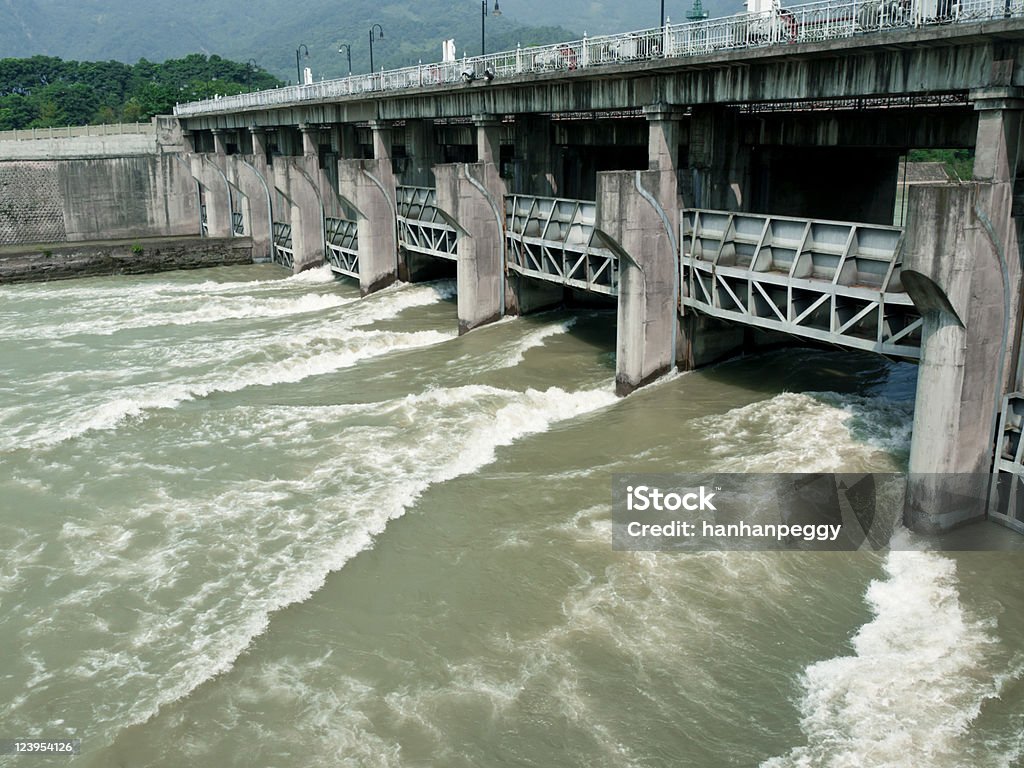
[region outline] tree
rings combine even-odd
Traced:
[[[0,130],[10,130],[28,127],[38,116],[38,107],[27,96],[15,93],[0,97]]]
[[[92,122],[138,121],[147,120],[154,115],[171,113],[174,103],[244,92],[251,89],[276,87],[283,84],[261,68],[235,62],[213,55],[191,54],[181,59],[155,63],[142,59],[133,66],[114,61],[98,62],[63,61],[53,57],[36,56],[28,59],[0,59],[0,129],[12,129],[86,124]]]

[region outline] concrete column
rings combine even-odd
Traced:
[[[664,103],[659,103],[644,108],[648,124],[649,170],[661,173],[661,192],[658,199],[672,225],[674,232],[678,233],[683,200],[680,196],[677,174],[680,139],[683,133],[681,110]],[[746,336],[744,328],[690,311],[680,319],[676,359],[683,370],[692,370],[732,356],[743,347]],[[713,178],[724,171],[721,163],[717,163],[715,137],[707,135],[706,131],[714,129],[714,115],[698,117],[702,121],[696,147],[691,143],[691,162],[696,156],[705,175],[701,180],[707,187],[706,191],[715,189]]]
[[[513,191],[520,194],[554,197],[559,196],[559,189],[556,182],[557,174],[558,154],[553,135],[550,117],[536,115],[525,115],[517,117],[515,138],[516,150],[515,155],[518,160]]]
[[[304,157],[318,157],[319,151],[319,127],[308,124],[300,124],[300,129],[302,137],[302,148]]]
[[[435,139],[433,122],[427,120],[408,120],[405,127],[406,135],[406,148],[409,165],[403,177],[403,183],[414,186],[434,186],[433,166],[441,161],[440,148]]]
[[[498,165],[500,158],[501,121],[496,115],[486,114],[477,114],[472,117],[476,128],[478,162]]]
[[[201,185],[203,199],[206,209],[207,231],[208,237],[231,237],[231,214],[229,188],[224,171],[215,161],[219,156],[197,153],[189,156],[192,175]]]
[[[749,210],[747,190],[749,171],[749,152],[741,146],[735,110],[716,105],[708,106],[693,106],[689,129],[690,141],[688,148],[688,173],[684,174],[683,196],[688,207],[742,211]]]
[[[564,288],[559,285],[506,273],[505,292],[505,313],[510,314],[526,314],[560,305],[564,299]],[[500,119],[493,115],[482,114],[474,117],[477,133],[477,148],[479,161],[488,166],[490,177],[496,179],[491,197],[502,216],[501,235],[504,239],[505,196],[509,193],[507,182],[500,177],[500,145],[503,127]]]
[[[1021,391],[1024,386],[1024,367],[1021,363],[1022,335],[1021,322],[1022,290],[1021,257],[1023,221],[1019,211],[1014,209],[1014,183],[1017,178],[1024,178],[1024,155],[1021,151],[1024,108],[1024,89],[1003,86],[972,92],[970,96],[978,113],[978,125],[973,173],[975,179],[984,183],[979,189],[978,207],[988,216],[998,245],[1005,255],[1005,278],[1010,290],[1010,316],[1013,320],[1006,346],[1003,385],[1004,392]]]
[[[650,170],[667,171],[675,172],[677,168],[681,130],[682,111],[664,103],[658,103],[644,108],[644,113],[648,123],[649,137],[648,142]]]
[[[250,157],[235,156],[228,158],[227,169],[229,176],[240,191],[245,234],[252,239],[254,261],[272,261],[272,223],[273,179],[269,178],[266,160],[266,134],[262,128],[253,127],[249,129],[252,137],[253,153]]]
[[[287,219],[291,225],[294,258],[293,271],[297,273],[323,265],[325,257],[323,210],[319,187],[314,176],[309,174],[307,158],[282,156],[274,163],[274,182],[288,204]]]
[[[373,145],[374,159],[381,161],[386,161],[390,167],[392,156],[392,129],[390,125],[383,121],[371,121],[370,125]]]
[[[224,129],[215,128],[211,131],[213,135],[215,154],[220,157],[226,156],[226,142]]]
[[[460,227],[458,248],[457,279],[459,333],[463,333],[501,318],[512,295],[506,283],[504,246],[504,184],[493,163],[437,165],[434,169],[437,186],[438,207],[452,218]]]
[[[195,135],[193,131],[189,130],[182,130],[181,133],[184,153],[189,154],[195,153]]]
[[[267,148],[267,134],[265,129],[261,127],[252,127],[249,129],[252,138],[253,156],[259,162],[266,164]]]
[[[1001,406],[1006,312],[1004,304],[1005,261],[1000,257],[998,244],[981,217],[979,203],[993,192],[986,184],[911,187],[901,279],[923,317],[922,341],[909,469],[910,473],[905,521],[909,528],[928,532],[946,530],[985,513],[984,499],[993,457],[997,410]]]
[[[619,395],[626,395],[670,370],[675,360],[678,340],[678,260],[676,243],[677,233],[661,200],[672,203],[676,187],[674,172],[652,170],[648,171],[611,171],[598,173],[597,225],[618,253],[620,274],[617,323],[616,390]]]
[[[392,168],[390,126],[374,120],[371,124],[375,156],[373,160],[344,159],[339,161],[339,187],[357,210],[359,250],[360,288],[363,295],[379,290],[393,283],[398,277],[399,262],[395,197],[395,179]]]

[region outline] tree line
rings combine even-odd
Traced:
[[[66,61],[55,57],[40,56],[0,59],[0,130],[55,127],[70,125],[145,121],[158,114],[169,114],[176,103],[281,86],[282,82],[258,66],[231,61],[216,55],[191,54],[183,58],[156,63],[143,59],[133,65],[115,61],[95,62]]]

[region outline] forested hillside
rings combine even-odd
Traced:
[[[110,122],[149,120],[152,115],[169,113],[176,102],[278,86],[281,82],[261,69],[213,56],[194,54],[181,59],[171,60],[158,64],[143,60],[132,66],[114,61],[92,62],[65,61],[54,57],[37,56],[26,59],[0,59],[0,130]]]

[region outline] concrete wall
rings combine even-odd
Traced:
[[[67,241],[64,219],[58,163],[50,161],[0,162],[0,245],[27,243],[50,243]]]
[[[65,215],[65,226],[69,240],[81,240],[99,237],[140,237],[197,234],[198,213],[194,185],[185,168],[175,156],[156,156],[81,160],[61,162],[59,170]]]
[[[176,156],[151,154],[125,157],[82,158],[70,160],[16,160],[0,162],[0,244],[43,243],[105,239],[159,237],[199,234],[199,212],[195,186],[188,169]]]
[[[156,154],[158,150],[156,136],[152,132],[108,136],[82,136],[13,141],[0,141],[0,160],[30,160],[119,157]]]

